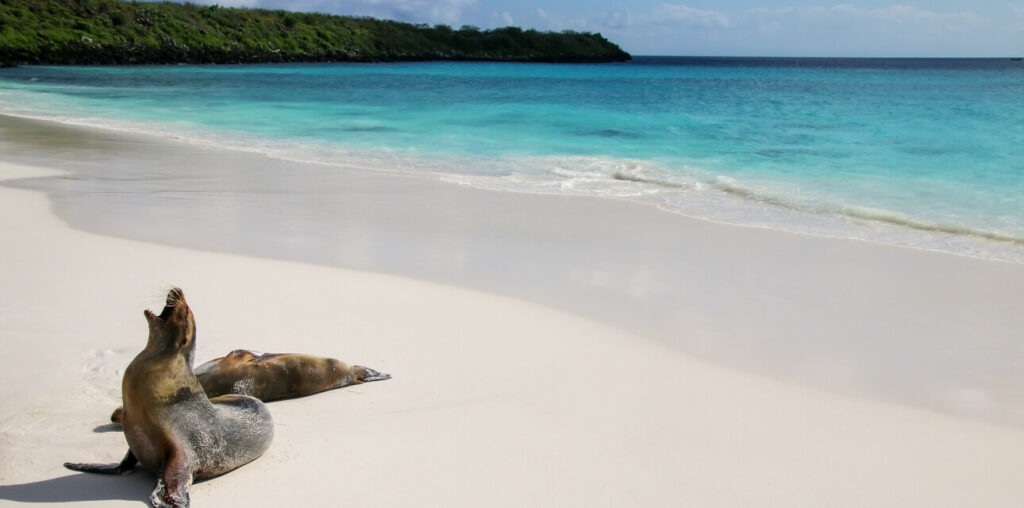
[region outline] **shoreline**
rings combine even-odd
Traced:
[[[706,174],[676,174],[652,161],[582,155],[560,157],[540,155],[526,156],[514,163],[491,157],[478,157],[466,154],[443,156],[437,154],[413,155],[400,151],[360,146],[347,147],[337,152],[315,141],[296,144],[258,136],[251,138],[208,129],[190,132],[134,120],[120,123],[107,118],[60,117],[48,114],[4,111],[0,116],[82,129],[96,129],[122,135],[150,138],[157,143],[181,143],[207,150],[254,154],[290,164],[315,164],[341,171],[357,170],[428,179],[490,191],[619,200],[655,208],[663,212],[722,225],[769,230],[828,239],[850,240],[991,261],[1024,265],[1024,237],[1018,232],[965,222],[942,222],[894,209],[807,199],[766,189],[753,182],[744,182],[710,172]],[[592,182],[586,166],[599,162],[603,164],[623,164],[640,167],[613,171]],[[548,180],[537,175],[538,160],[542,166],[569,164],[571,174]],[[484,174],[450,172],[449,167],[472,167],[476,164],[489,168]],[[521,173],[512,168],[525,166]],[[409,166],[416,169],[394,169]]]
[[[1017,311],[1024,282],[1023,266],[877,244],[719,224],[664,212],[642,204],[597,198],[509,193],[453,185],[430,178],[333,168],[278,160],[256,154],[207,149],[142,136],[19,120],[13,130],[7,125],[6,157],[62,169],[72,175],[7,183],[49,193],[56,212],[75,229],[174,246],[390,274],[518,298],[626,330],[704,360],[800,384],[1003,423],[1024,424],[1024,378],[1010,359],[1024,356],[1024,346],[1013,340],[1024,321]]]
[[[41,505],[85,501],[132,507],[147,497],[155,480],[142,470],[124,478],[70,473],[59,466],[64,460],[116,460],[124,450],[123,436],[104,423],[118,399],[121,370],[141,346],[145,330],[140,309],[159,305],[163,288],[172,283],[185,287],[199,324],[197,362],[237,347],[317,353],[370,365],[395,376],[390,380],[268,405],[276,422],[276,439],[264,456],[234,472],[192,486],[192,500],[197,506],[315,504],[343,495],[349,503],[409,506],[695,504],[703,506],[965,506],[1014,506],[1024,493],[1016,473],[1024,466],[1023,430],[835,394],[710,365],[633,334],[524,301],[400,277],[229,254],[212,253],[88,233],[71,228],[55,215],[53,201],[38,191],[0,186],[0,225],[8,242],[0,260],[13,269],[0,273],[6,291],[0,298],[0,342],[5,358],[19,357],[0,372],[0,449],[0,499]],[[0,180],[36,176],[39,169],[2,163]]]

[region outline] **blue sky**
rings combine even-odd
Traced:
[[[831,3],[826,0],[714,1],[689,0],[682,3],[671,0],[569,0],[563,1],[507,0],[191,0],[200,3],[364,15],[419,23],[479,26],[483,28],[510,25],[547,30],[567,29],[600,32],[634,55],[821,56],[846,56],[999,57],[1024,55],[1024,0],[1010,1],[997,0],[906,2],[859,0]]]

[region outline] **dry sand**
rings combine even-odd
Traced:
[[[122,435],[105,422],[119,401],[120,375],[145,341],[144,307],[158,308],[169,285],[182,286],[197,317],[199,363],[238,347],[278,352],[293,351],[333,356],[393,374],[393,379],[271,405],[277,437],[267,454],[250,465],[192,487],[193,506],[353,505],[364,506],[1019,506],[1024,496],[1024,434],[1021,430],[788,384],[704,363],[647,339],[521,300],[392,276],[189,250],[100,236],[71,229],[55,217],[42,193],[0,187],[0,265],[0,357],[0,504],[84,502],[97,505],[142,505],[155,481],[143,471],[123,478],[72,473],[60,467],[63,461],[117,461],[126,449]],[[39,175],[42,169],[0,163],[0,179]]]

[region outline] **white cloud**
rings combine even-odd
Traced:
[[[847,4],[841,4],[829,7],[817,6],[775,9],[752,9],[747,12],[762,26],[776,27],[782,24],[793,24],[798,22],[806,26],[812,23],[843,25],[854,27],[860,27],[862,23],[876,23],[891,27],[909,25],[931,29],[953,31],[974,29],[986,22],[985,18],[971,10],[952,12],[943,12],[931,11],[912,6],[897,4],[885,7],[866,9]]]
[[[460,21],[465,10],[475,4],[478,0],[188,0],[196,3],[238,7],[252,7],[291,10],[305,12],[319,12],[350,15],[363,15],[410,22],[421,22],[454,24]]]
[[[359,4],[365,4],[371,7],[376,11],[383,11],[382,17],[386,17],[408,21],[426,21],[436,23],[457,23],[461,16],[463,9],[475,3],[476,0],[364,0],[352,3],[357,10]]]
[[[730,20],[725,13],[718,11],[696,9],[682,4],[663,4],[656,7],[637,11],[626,9],[590,13],[585,15],[551,13],[543,9],[537,9],[537,18],[551,29],[568,29],[594,31],[605,31],[647,30],[657,27],[661,30],[682,25],[704,29],[717,29],[730,27]]]
[[[492,17],[496,19],[499,25],[506,26],[514,26],[515,22],[514,18],[511,14],[506,11],[500,12],[502,13],[494,12],[492,13]]]
[[[699,26],[705,28],[728,28],[731,24],[729,17],[723,12],[719,11],[698,9],[681,4],[663,4],[654,10],[653,17],[656,20],[665,21]]]
[[[1024,28],[1024,8],[1019,0],[994,10],[986,8],[983,4],[967,4],[955,10],[939,10],[922,1],[898,0],[889,5],[867,7],[860,0],[825,0],[822,4],[756,9],[703,9],[682,3],[692,0],[658,0],[654,5],[633,4],[627,9],[587,12],[552,12],[553,6],[537,10],[534,16],[527,15],[520,22],[528,21],[545,28],[555,30],[568,29],[602,32],[629,51],[639,54],[686,54],[776,56],[997,56],[1020,52],[1020,35]]]
[[[1017,6],[1016,4],[1009,4],[1010,13],[1014,23],[1014,27],[1017,32],[1024,32],[1024,7]]]
[[[907,5],[893,5],[888,7],[873,9],[862,9],[849,5],[838,5],[833,7],[832,11],[841,15],[871,18],[883,22],[902,24],[910,24],[929,25],[939,28],[954,30],[969,28],[979,25],[985,20],[975,12],[970,10],[955,12],[940,12],[930,11]]]
[[[962,56],[991,54],[992,49],[982,49],[999,38],[990,34],[999,31],[998,24],[973,10],[939,11],[909,5],[897,4],[874,8],[865,8],[847,4],[826,6],[809,6],[778,9],[749,9],[739,23],[751,30],[739,30],[747,35],[746,44],[752,48],[762,47],[773,48],[781,54],[804,55],[812,54],[836,56]]]
[[[635,22],[633,15],[628,11],[615,11],[607,13],[603,17],[603,19],[599,19],[597,25],[611,29],[624,29],[633,26]]]

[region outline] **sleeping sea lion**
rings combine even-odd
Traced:
[[[271,353],[259,354],[246,350],[235,350],[224,357],[209,361],[194,370],[208,396],[212,397],[228,393],[251,395],[265,402],[300,397],[354,384],[389,379],[389,375],[358,365],[350,366],[336,359],[300,354],[281,354]]]
[[[248,395],[259,399],[264,402],[302,397],[328,390],[368,382],[390,379],[390,375],[381,373],[369,368],[357,365],[349,365],[336,359],[299,354],[257,353],[247,350],[235,350],[224,356],[205,363],[193,370],[205,393],[211,398],[229,394]],[[111,416],[111,422],[121,422],[122,408],[117,408]]]
[[[258,458],[269,446],[273,436],[273,421],[264,403],[254,397],[232,394],[208,399],[191,367],[196,331],[194,317],[180,289],[174,288],[167,295],[165,307],[159,316],[148,310],[144,313],[149,325],[148,343],[126,369],[122,384],[123,412],[122,423],[129,450],[119,464],[95,464],[65,463],[65,467],[77,471],[106,474],[123,474],[133,469],[137,463],[157,475],[157,484],[149,499],[154,507],[187,507],[189,503],[189,488],[194,480],[223,474]]]

